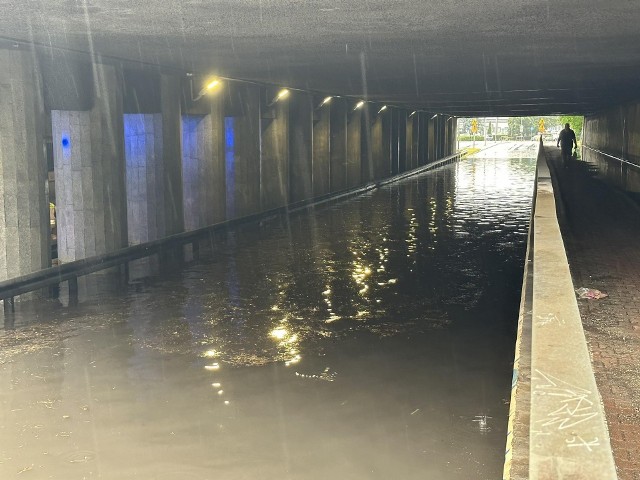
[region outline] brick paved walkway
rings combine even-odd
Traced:
[[[578,300],[581,315],[598,385],[604,405],[616,464],[620,480],[640,480],[640,208],[621,193],[589,174],[586,162],[571,161],[566,169],[562,167],[557,149],[551,147],[546,150],[562,199],[560,218],[565,245],[575,287],[596,288],[609,294],[609,298],[598,300]]]

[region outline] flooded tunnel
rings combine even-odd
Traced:
[[[639,159],[640,7],[624,0],[592,1],[587,10],[571,2],[477,2],[289,1],[251,2],[54,0],[0,5],[0,296],[4,328],[0,330],[0,477],[5,478],[293,478],[490,479],[617,478],[635,480],[640,469],[640,397],[633,351],[640,354],[632,252],[603,261],[609,242],[598,243],[598,230],[576,224],[587,221],[577,205],[615,209],[592,217],[617,221],[603,229],[633,245]],[[457,118],[561,115],[585,116],[577,156],[563,164],[544,139],[496,143],[472,157],[457,149]],[[573,289],[609,278],[609,301],[577,305]],[[607,190],[582,176],[606,179]],[[593,257],[601,270],[585,267]],[[602,245],[595,254],[583,245]]]
[[[234,229],[201,244],[200,259],[174,271],[116,287],[106,274],[84,278],[79,305],[70,308],[63,292],[59,300],[21,302],[0,336],[0,377],[3,385],[2,476],[8,478],[25,467],[41,477],[158,478],[319,478],[498,478],[502,471],[515,331],[535,172],[535,143],[523,141],[518,149],[488,152],[486,157],[448,165],[347,200]]]

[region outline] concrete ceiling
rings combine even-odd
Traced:
[[[0,37],[145,62],[184,70],[266,82],[336,94],[348,95],[460,116],[589,113],[640,96],[640,2],[636,0],[299,0],[0,0]]]

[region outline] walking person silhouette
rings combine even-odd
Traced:
[[[560,131],[557,142],[557,147],[561,147],[562,156],[562,160],[565,167],[568,166],[568,162],[571,156],[573,145],[577,150],[577,142],[575,132],[570,128],[570,124],[566,123],[564,129]]]

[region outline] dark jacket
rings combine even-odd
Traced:
[[[575,132],[571,129],[565,129],[561,130],[558,138],[558,142],[556,142],[560,144],[562,151],[570,151],[575,143],[577,147],[577,145]]]

